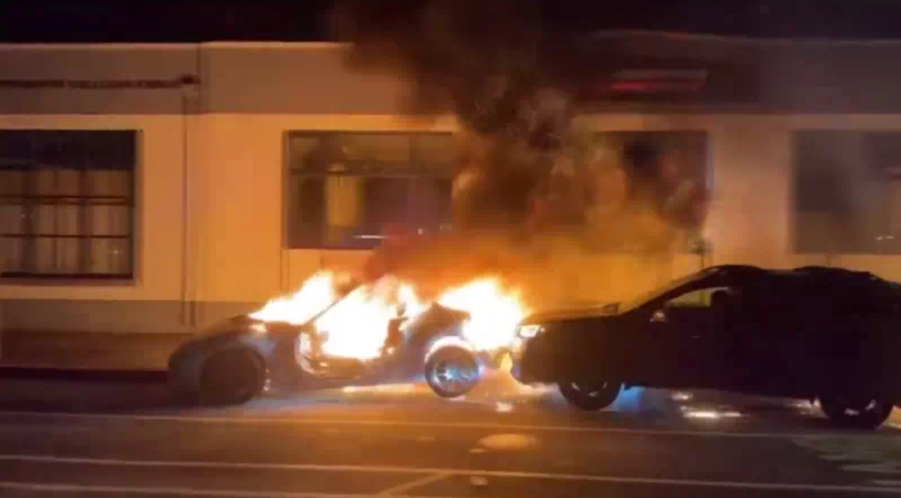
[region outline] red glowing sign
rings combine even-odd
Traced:
[[[707,83],[708,75],[706,70],[665,70],[657,69],[651,70],[633,69],[615,71],[610,77],[601,81],[598,89],[605,93],[641,93],[645,94],[662,93],[676,93],[697,92],[703,90]]]

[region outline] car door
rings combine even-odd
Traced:
[[[751,392],[757,392],[771,384],[781,369],[781,358],[784,354],[783,340],[787,331],[796,330],[798,324],[794,324],[789,301],[783,299],[784,290],[773,282],[744,287],[740,300],[730,314],[730,334],[733,340],[731,348],[727,351],[726,356],[733,374],[730,387]]]
[[[809,340],[817,336],[824,322],[828,323],[829,305],[817,300],[817,294],[796,281],[797,277],[788,276],[766,279],[744,289],[740,310],[731,320],[731,329],[736,342],[730,353],[730,360],[733,364],[735,387],[750,392],[779,395],[791,395],[804,391],[803,387],[815,376],[809,360],[816,359],[816,354],[810,354],[815,346]]]
[[[714,302],[715,293],[733,293],[732,289],[718,285],[692,289],[663,301],[660,307],[651,313],[648,327],[655,352],[647,357],[656,364],[644,366],[654,374],[656,384],[677,387],[717,387],[725,383],[731,373],[727,371],[729,363],[725,360],[729,343],[728,325],[724,308]]]

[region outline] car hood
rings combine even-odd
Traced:
[[[619,303],[605,303],[603,304],[596,304],[578,307],[549,310],[533,314],[521,322],[524,324],[541,323],[577,319],[613,316],[618,314],[618,307]]]
[[[239,315],[215,323],[184,342],[176,351],[180,354],[188,354],[206,348],[213,347],[218,344],[235,340],[239,340],[244,337],[260,338],[269,337],[283,333],[296,333],[301,328],[284,323],[268,323],[252,318],[248,315]],[[252,328],[255,324],[265,324],[266,328],[263,332],[257,331]]]

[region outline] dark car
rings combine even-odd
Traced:
[[[864,272],[822,267],[805,267],[792,270],[768,270],[750,266],[716,266],[687,276],[628,303],[616,303],[595,309],[539,314],[522,321],[517,332],[519,344],[514,351],[514,375],[523,383],[556,383],[569,403],[586,410],[600,410],[613,403],[622,387],[635,385],[666,388],[700,388],[818,400],[822,410],[836,425],[870,429],[881,425],[901,399],[901,292],[898,285]]]
[[[409,381],[423,375],[434,392],[443,397],[456,397],[465,394],[479,381],[483,367],[492,365],[498,360],[476,350],[462,336],[461,329],[469,315],[433,303],[428,309],[410,319],[400,317],[391,321],[384,346],[378,358],[362,359],[331,356],[321,351],[326,331],[317,330],[313,319],[303,325],[262,321],[246,315],[233,318],[217,324],[203,334],[185,343],[174,352],[169,361],[170,386],[181,400],[208,404],[237,404],[245,402],[267,391],[274,392],[291,392],[347,386]]]

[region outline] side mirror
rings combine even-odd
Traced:
[[[607,304],[602,307],[602,312],[606,314],[615,314],[617,313],[619,309],[620,303],[616,302],[618,303],[613,303]]]
[[[658,309],[651,315],[650,322],[655,323],[653,322],[658,322],[662,323],[667,321],[665,311],[662,309]]]

